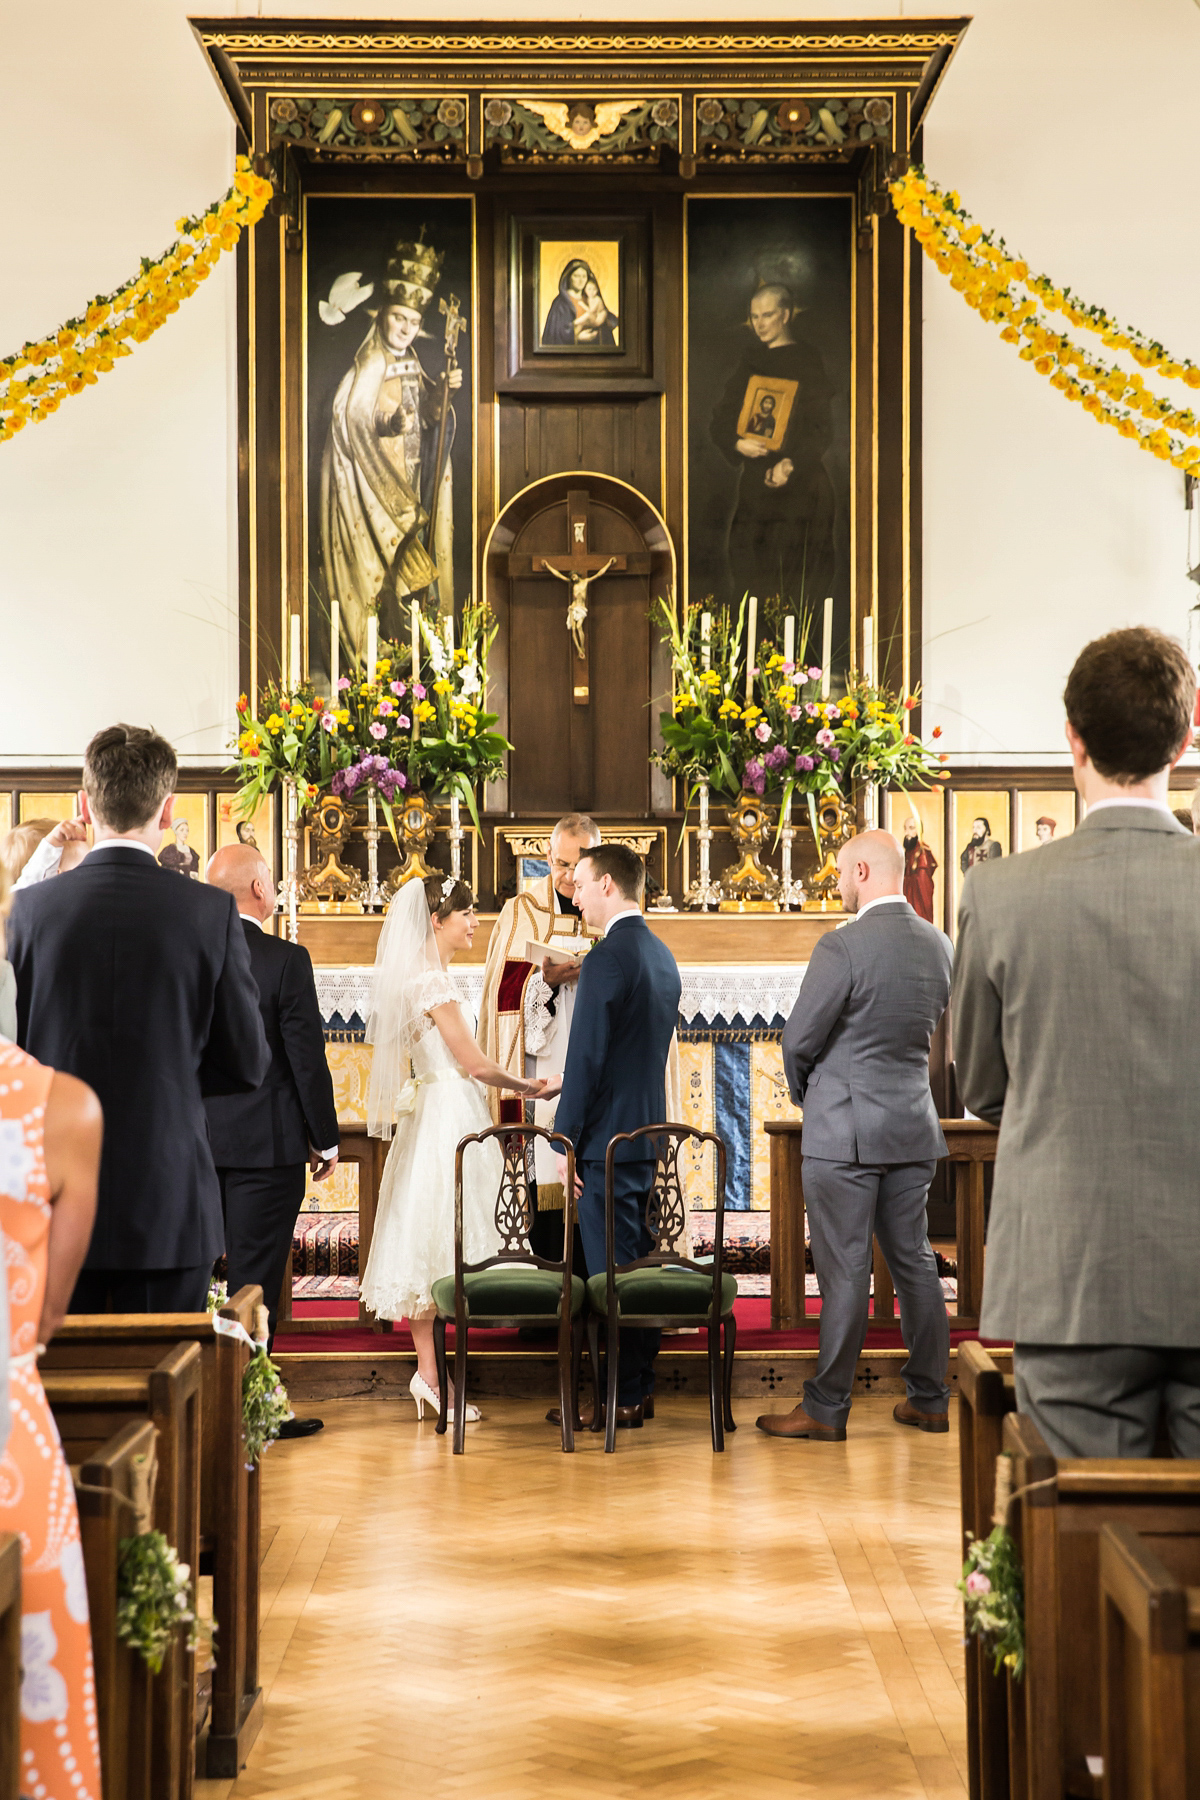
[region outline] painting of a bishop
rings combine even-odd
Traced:
[[[429,376],[416,346],[439,280],[442,253],[420,241],[398,243],[388,265],[381,302],[334,396],[320,472],[320,545],[325,594],[340,603],[344,658],[362,657],[368,613],[378,601],[383,635],[400,636],[410,597],[436,585],[438,613],[453,610],[453,508],[451,454],[456,422],[453,406],[447,406],[443,430],[442,384]],[[335,285],[320,314],[327,322],[344,317]],[[456,391],[462,386],[462,370],[452,366],[446,387]]]

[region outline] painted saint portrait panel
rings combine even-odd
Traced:
[[[310,670],[328,675],[331,604],[339,602],[342,669],[364,660],[368,613],[377,606],[382,636],[402,637],[414,598],[428,614],[449,615],[470,592],[473,560],[473,207],[470,198],[308,196],[305,217],[307,517]]]
[[[834,670],[847,665],[850,633],[850,437],[852,349],[852,205],[849,198],[731,198],[690,198],[687,204],[688,577],[691,600],[711,594],[718,605],[736,605],[748,592],[763,601],[779,597],[789,612],[819,616],[825,597],[834,597]]]
[[[953,877],[952,918],[955,924],[964,878],[974,866],[1011,854],[1010,823],[1011,794],[1008,790],[968,791],[955,789],[950,793],[951,813],[947,860]]]
[[[535,263],[537,288],[536,316],[540,323],[540,347],[590,353],[622,349],[620,320],[621,306],[621,243],[619,239],[574,240],[538,239]]]
[[[945,792],[937,787],[929,790],[887,791],[883,825],[900,842],[905,858],[903,882],[904,895],[919,916],[942,929],[943,924],[945,877]]]
[[[205,794],[177,793],[174,798],[171,827],[162,832],[157,857],[160,867],[193,879],[202,879],[210,852],[208,844],[208,798]]]
[[[1017,794],[1019,812],[1017,850],[1023,851],[1065,838],[1074,830],[1076,819],[1076,795],[1074,789],[1037,791],[1023,790]]]

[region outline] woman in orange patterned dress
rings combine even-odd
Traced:
[[[73,1485],[36,1365],[37,1347],[48,1342],[61,1321],[88,1246],[94,1218],[102,1131],[100,1102],[83,1082],[43,1066],[5,1039],[0,1039],[0,1219],[7,1276],[11,1428],[0,1464],[0,1531],[16,1532],[22,1539],[20,1795],[27,1800],[102,1800],[94,1682],[85,1577]]]

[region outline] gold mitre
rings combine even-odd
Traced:
[[[386,288],[392,304],[405,306],[423,314],[433,297],[445,253],[424,243],[425,226],[421,226],[417,242],[398,242],[387,266]]]

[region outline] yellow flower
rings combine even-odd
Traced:
[[[284,725],[284,721],[279,714],[274,712],[270,714],[265,722],[267,728],[273,735],[278,733]]]
[[[722,703],[718,711],[718,716],[722,718],[739,715],[741,709],[738,703],[730,698],[726,698]]]
[[[345,725],[349,724],[350,715],[348,709],[337,709],[334,713],[334,717],[340,724]]]
[[[421,723],[426,723],[436,718],[436,708],[427,699],[420,702],[416,710],[416,717]]]
[[[390,671],[392,666],[392,662],[390,658],[377,659],[376,667],[378,675],[383,676],[387,675]]]
[[[676,696],[673,708],[673,712],[676,717],[689,710],[695,710],[697,703],[692,695],[684,691]]]
[[[433,683],[433,691],[438,694],[443,695],[449,694],[452,690],[452,684],[447,678],[441,678]]]

